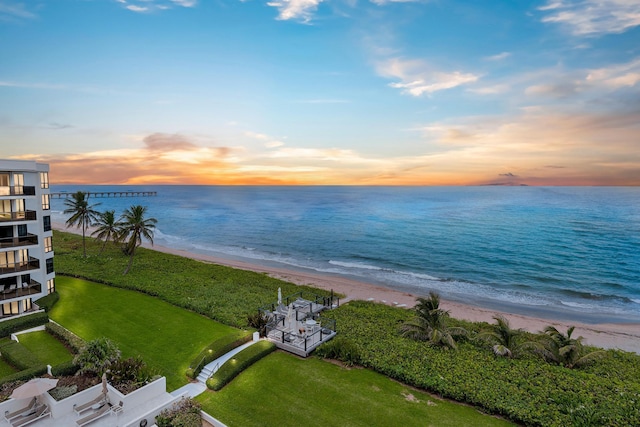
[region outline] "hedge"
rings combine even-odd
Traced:
[[[28,380],[32,378],[41,376],[46,373],[47,373],[47,369],[46,365],[40,364],[29,369],[23,370],[2,378],[0,381],[0,386],[1,386],[7,383],[18,381],[24,381]]]
[[[0,352],[3,358],[11,365],[20,370],[29,369],[42,364],[42,362],[38,357],[25,347],[18,342],[12,341],[2,345],[0,348]]]
[[[235,357],[224,363],[214,375],[206,381],[207,388],[218,391],[232,380],[244,370],[276,349],[275,343],[264,340],[250,346],[238,353]]]
[[[39,307],[43,309],[47,312],[49,312],[54,305],[58,302],[59,298],[59,294],[57,292],[53,292],[41,298],[34,302],[39,306]]]
[[[0,338],[9,336],[13,333],[46,324],[49,320],[48,316],[46,312],[39,312],[36,313],[0,322]]]
[[[67,376],[75,375],[80,368],[80,366],[74,364],[73,361],[67,361],[51,367],[51,372],[52,376],[56,377]]]
[[[248,333],[244,331],[239,331],[238,334],[233,334],[220,338],[209,345],[194,358],[189,368],[186,370],[186,375],[194,380],[204,367],[209,363],[245,343],[249,342],[252,338],[252,333]],[[237,335],[241,333],[241,337]]]
[[[69,347],[74,354],[78,354],[82,348],[86,345],[85,341],[67,329],[58,324],[54,322],[50,322],[46,324],[46,329],[50,334],[58,339]]]

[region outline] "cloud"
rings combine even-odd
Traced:
[[[189,8],[195,7],[198,3],[197,0],[117,0],[118,3],[122,4],[124,8],[133,12],[142,13],[151,12],[157,10],[165,10],[170,9],[174,6]]]
[[[537,9],[545,14],[541,22],[558,24],[567,27],[572,34],[578,36],[597,36],[614,33],[622,33],[632,28],[640,25],[640,3],[636,0],[566,0],[561,2],[555,1],[550,1],[545,5]]]
[[[11,1],[7,0],[0,0],[0,21],[7,21],[29,19],[35,19],[37,15],[29,11],[24,3]]]
[[[75,126],[68,124],[63,124],[56,122],[52,122],[45,126],[45,128],[55,130],[59,130],[72,128]]]
[[[498,175],[500,176],[512,178],[515,177],[518,177],[518,175],[516,175],[510,172],[506,173],[502,173]]]
[[[264,141],[264,146],[268,148],[274,148],[279,147],[284,145],[284,142],[281,141],[265,134],[258,133],[250,131],[244,131],[244,135],[250,138],[259,140]]]
[[[510,52],[503,52],[498,54],[486,57],[483,59],[490,61],[499,61],[507,58],[512,55],[511,54]]]
[[[399,58],[393,58],[382,61],[378,64],[377,71],[383,77],[400,79],[400,82],[389,83],[389,87],[400,89],[402,93],[411,95],[416,97],[435,92],[454,88],[458,86],[477,81],[480,77],[474,74],[457,71],[452,71],[446,72],[435,70],[426,63],[420,60],[407,60]]]
[[[192,150],[197,148],[197,146],[189,141],[183,136],[176,134],[153,133],[142,140],[146,144],[147,148],[153,151],[161,151],[184,150]]]
[[[306,23],[310,22],[314,13],[317,9],[319,5],[323,0],[277,0],[268,2],[267,5],[278,9],[279,11],[278,20],[297,20]]]

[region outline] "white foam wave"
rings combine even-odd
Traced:
[[[341,261],[329,260],[329,264],[352,269],[351,268],[371,270],[385,270],[381,267],[375,266],[362,263],[352,262],[345,262]]]
[[[575,303],[577,302],[564,301],[560,300],[561,304],[574,308],[580,308],[589,309],[593,309],[594,307],[593,305],[587,304]]]
[[[630,298],[631,301],[635,303],[640,304],[640,299]]]

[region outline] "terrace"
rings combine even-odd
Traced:
[[[261,312],[267,315],[268,321],[266,328],[266,337],[279,348],[306,358],[313,350],[323,343],[328,341],[336,335],[336,322],[332,319],[323,318],[320,313],[325,310],[339,306],[339,299],[332,295],[328,297],[315,295],[305,296],[302,291],[279,300],[279,301],[260,308]]]

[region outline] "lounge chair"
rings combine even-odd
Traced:
[[[101,393],[101,394],[91,401],[90,401],[78,406],[74,405],[74,412],[75,412],[79,415],[82,413],[91,409],[96,405],[102,404],[106,404],[106,397],[104,393]]]
[[[107,403],[95,412],[76,421],[77,426],[84,426],[102,417],[111,413],[111,405]]]
[[[37,400],[35,396],[29,403],[28,405],[24,407],[10,413],[6,412],[4,416],[7,421],[9,422],[14,418],[34,412],[37,404]]]
[[[42,404],[37,406],[35,412],[29,415],[25,416],[20,416],[12,419],[10,423],[12,427],[22,427],[39,420],[39,419],[47,417],[51,415],[48,405]]]

